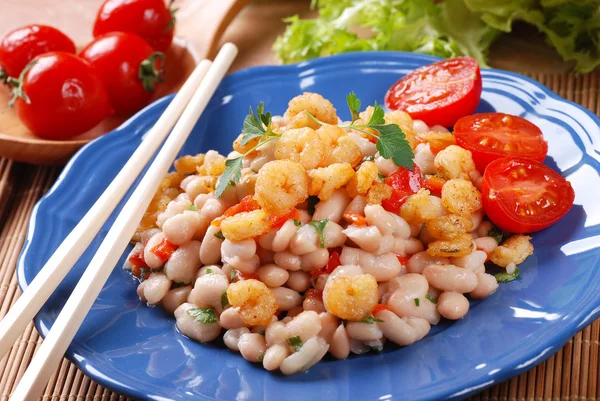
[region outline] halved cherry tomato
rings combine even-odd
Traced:
[[[15,110],[19,118],[34,134],[47,139],[67,139],[83,133],[89,130],[113,112],[108,100],[106,91],[94,68],[86,61],[72,54],[63,52],[49,52],[41,55],[34,59],[22,72],[18,82],[14,82],[13,95]]]
[[[541,230],[555,223],[569,211],[574,201],[574,192],[569,182],[559,174],[550,168],[536,161],[523,159],[502,158],[491,162],[487,167],[483,177],[482,186],[483,204],[484,210],[493,223],[503,230],[514,233],[529,233]]]
[[[260,209],[260,205],[255,201],[252,195],[247,195],[237,204],[228,208],[221,217],[217,218],[212,221],[211,225],[219,226],[222,221],[227,218],[243,212],[247,212]]]
[[[170,10],[164,0],[106,0],[101,6],[97,14],[93,29],[93,35],[96,37],[111,32],[127,32],[135,34],[141,37],[155,50],[165,53],[169,48],[173,40],[175,19],[173,14],[175,10]]]
[[[381,311],[386,310],[390,311],[392,309],[388,306],[383,304],[377,304],[373,310],[372,313],[373,315]]]
[[[365,217],[357,213],[352,213],[348,212],[343,214],[343,218],[349,223],[361,227],[367,226],[367,222]]]
[[[299,211],[295,208],[294,207],[291,211],[283,215],[279,216],[277,216],[273,215],[269,216],[269,220],[271,223],[272,228],[277,228],[281,227],[284,223],[291,219],[299,220],[301,216],[300,215]]]
[[[337,267],[341,265],[340,252],[336,250],[332,252],[326,266],[320,269],[311,270],[311,274],[313,277],[317,277],[323,274],[329,274],[334,271]]]
[[[169,260],[171,256],[178,248],[178,246],[172,243],[165,238],[164,237],[161,241],[150,249],[150,252],[154,253],[158,257],[162,260],[165,261]]]
[[[412,171],[406,168],[401,168],[386,178],[385,183],[393,188],[391,197],[383,200],[382,203],[383,208],[388,211],[394,213],[399,213],[400,208],[405,202],[409,196],[419,191],[422,186],[422,178],[421,173],[417,165],[414,165],[414,169]]]
[[[423,188],[429,190],[432,195],[436,196],[441,197],[442,186],[446,183],[446,180],[436,175],[431,175],[426,178],[423,182]]]
[[[549,148],[543,137],[542,131],[534,124],[520,117],[501,113],[483,113],[464,117],[457,122],[454,128],[454,135],[458,145],[472,152],[473,159],[479,171],[484,171],[485,167],[492,161],[504,157],[532,159],[541,162],[545,159]]]
[[[113,32],[98,37],[89,44],[81,51],[80,56],[87,61],[94,67],[103,82],[108,94],[110,103],[118,115],[129,116],[148,104],[157,87],[164,79],[164,54],[160,52],[154,52],[150,46],[140,37],[134,34],[119,32]]]
[[[14,77],[18,77],[27,64],[38,55],[52,51],[61,51],[69,53],[75,53],[76,49],[72,40],[58,29],[49,26],[36,24],[22,27],[9,32],[0,43],[0,79],[4,79],[9,76]]]
[[[408,113],[412,118],[421,120],[430,126],[439,125],[446,127],[452,127],[459,118],[472,114],[476,109],[480,99],[482,88],[481,76],[479,66],[476,60],[470,57],[460,57],[437,62],[417,69],[397,81],[387,92],[385,98],[385,105],[392,110],[402,110]]]

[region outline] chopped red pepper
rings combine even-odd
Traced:
[[[172,243],[165,238],[163,238],[160,242],[151,248],[149,251],[153,253],[163,261],[169,260],[172,254],[177,250],[178,246]]]
[[[320,291],[314,288],[310,288],[312,289],[307,290],[305,294],[305,298],[313,298],[322,299],[322,291]]]
[[[377,304],[372,312],[373,316],[374,315],[379,312],[385,310],[391,311],[390,307],[386,305],[382,304]]]
[[[243,212],[247,212],[260,209],[260,205],[255,201],[252,195],[247,195],[237,204],[227,209],[223,214],[223,215],[216,219],[210,224],[214,225],[219,226],[222,221],[227,218]]]
[[[238,270],[236,270],[236,272],[235,281],[243,280],[247,280],[251,279],[260,280],[257,274],[253,273],[243,273]]]
[[[284,223],[291,219],[294,219],[299,220],[301,216],[300,217],[300,212],[295,208],[293,208],[293,209],[283,215],[279,216],[275,216],[273,215],[269,216],[269,221],[271,222],[272,228],[277,228],[281,227]]]
[[[135,267],[139,268],[143,267],[147,267],[143,255],[143,248],[142,250],[130,256],[128,260],[130,264],[131,264]]]
[[[389,198],[382,200],[381,206],[386,210],[393,213],[399,213],[401,207],[409,197],[420,190],[422,186],[422,179],[420,171],[417,165],[414,165],[413,171],[402,167],[395,172],[388,176],[385,180],[386,184],[392,187],[392,194]]]
[[[144,267],[136,266],[134,265],[132,269],[132,274],[136,277],[142,281],[148,279],[151,273],[151,271],[148,267]]]
[[[367,225],[367,221],[366,221],[365,217],[357,213],[343,213],[343,218],[348,222],[357,226],[362,227]]]
[[[340,256],[340,252],[334,250],[331,254],[326,266],[320,269],[311,270],[311,274],[313,277],[317,277],[323,274],[329,274],[339,266],[341,265]]]
[[[438,176],[428,176],[424,181],[423,183],[423,187],[429,190],[432,195],[436,196],[441,197],[442,188],[446,181]]]
[[[404,256],[399,256],[399,255],[397,256],[398,260],[402,266],[407,266],[407,264],[409,260],[409,258]]]

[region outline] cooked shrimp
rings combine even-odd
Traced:
[[[311,180],[309,192],[310,195],[317,195],[320,200],[328,200],[336,189],[340,188],[348,183],[355,173],[355,171],[349,163],[337,163],[329,166],[312,170],[308,173]]]
[[[443,205],[448,211],[454,214],[470,217],[475,212],[482,208],[482,198],[481,194],[471,182],[463,179],[452,179],[443,184],[441,197]]]
[[[304,202],[308,197],[308,189],[309,181],[308,176],[303,166],[296,162],[288,160],[270,161],[262,167],[258,174],[255,186],[255,193],[254,198],[262,208],[272,214],[279,215],[286,213],[298,204]]]
[[[378,175],[378,169],[376,164],[372,161],[367,161],[362,163],[353,178],[349,182],[346,189],[351,197],[355,197],[358,195],[362,195],[367,194],[373,183],[377,179]]]
[[[316,132],[310,128],[300,128],[298,129],[291,129],[283,133],[275,145],[275,158],[281,160],[291,160],[299,163],[307,170],[315,168],[322,163],[326,155],[326,146]]]
[[[355,321],[360,321],[369,315],[373,310],[378,300],[378,292],[377,281],[372,275],[366,274],[360,274],[355,276],[337,276],[329,278],[325,286],[323,293],[323,301],[328,312],[340,318]]]
[[[516,265],[520,264],[528,257],[533,254],[533,246],[530,241],[532,237],[524,235],[512,235],[490,253],[490,260],[498,266],[505,267],[512,263]]]
[[[289,102],[287,111],[285,112],[285,116],[290,122],[288,128],[310,127],[316,129],[321,125],[307,116],[304,112],[308,111],[318,119],[328,124],[337,124],[338,118],[334,107],[331,102],[319,94],[315,93],[306,92],[301,95],[295,97]]]
[[[271,322],[273,316],[279,307],[274,294],[265,284],[260,281],[253,279],[249,279],[230,284],[227,290],[227,301],[234,307],[239,308],[242,319],[245,324],[256,326],[264,326]]]

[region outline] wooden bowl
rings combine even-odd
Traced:
[[[231,21],[250,0],[179,0],[177,4],[177,35],[166,57],[166,79],[154,95],[153,100],[177,91],[185,81],[198,62],[205,58],[212,58],[216,53],[219,39]],[[48,140],[37,137],[22,124],[13,109],[7,106],[10,94],[6,88],[0,88],[0,156],[23,162],[35,164],[56,164],[66,162],[73,153],[91,140],[119,126],[127,118],[113,117],[107,118],[91,130],[72,139],[61,141]],[[41,15],[37,17],[22,17],[9,25],[4,24],[5,30],[9,31],[19,26],[35,23],[49,24],[63,30],[73,38],[79,43],[84,43],[92,38],[88,33],[91,29],[96,12],[102,0],[88,1],[84,10],[77,4],[80,0],[63,0],[58,10],[50,15]],[[47,3],[47,9],[55,8],[54,0],[40,0],[39,3]],[[15,3],[13,7],[19,8],[18,0],[7,0]],[[44,4],[36,4],[41,10],[45,8]],[[76,20],[80,23],[73,25]],[[86,39],[80,41],[81,36]]]

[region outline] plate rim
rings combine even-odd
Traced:
[[[448,399],[463,398],[535,367],[550,357],[577,332],[600,316],[600,291],[595,298],[591,298],[587,307],[569,316],[561,330],[549,336],[546,342],[511,358],[510,369],[502,369],[494,375],[494,382],[487,384],[477,379],[456,380],[461,383],[460,390],[456,390],[460,386],[453,386],[454,389],[443,388],[435,395]],[[237,71],[227,76],[221,84],[231,81],[247,81],[252,77],[275,74],[286,75],[315,68],[337,62],[352,62],[365,63],[365,58],[374,64],[390,61],[400,62],[413,60],[432,62],[442,60],[442,58],[423,54],[403,52],[371,51],[367,52],[352,52],[313,59],[295,64],[283,65],[256,66]],[[154,109],[159,109],[173,98],[173,93],[157,100],[140,111],[114,130],[85,144],[68,162],[48,192],[41,197],[32,210],[26,237],[17,264],[16,272],[19,289],[24,290],[28,284],[25,279],[25,270],[24,261],[33,238],[37,221],[37,215],[49,196],[58,188],[87,150],[111,138],[135,123],[137,119],[154,114]],[[70,347],[64,355],[89,377],[103,386],[129,396],[137,398],[148,399],[148,394],[141,390],[135,389],[98,372],[86,363],[86,359],[76,359]],[[484,70],[524,80],[543,91],[546,96],[561,103],[567,103],[583,112],[600,128],[600,118],[584,106],[566,99],[539,82],[525,75],[510,71],[483,67]],[[46,334],[41,324],[40,318],[36,315],[33,322],[39,334],[44,338]],[[544,352],[552,345],[557,348],[550,353]],[[592,156],[587,148],[582,153]]]

